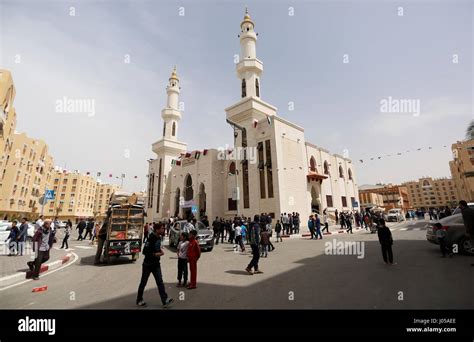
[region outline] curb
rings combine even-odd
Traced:
[[[29,272],[17,272],[13,274],[0,278],[0,288],[6,287],[14,284],[24,279],[31,279],[32,275],[30,270]],[[72,257],[72,253],[68,253],[68,254],[64,256],[60,259],[50,263],[41,265],[40,274],[50,270],[56,269],[66,263],[70,261]]]

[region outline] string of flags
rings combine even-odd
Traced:
[[[369,161],[379,160],[385,157],[388,157],[401,156],[405,154],[417,152],[420,152],[426,150],[431,150],[434,148],[431,146],[430,146],[423,148],[423,147],[407,150],[404,152],[399,152],[391,154],[384,155],[375,157],[371,157],[364,160],[365,159],[359,159],[360,164],[361,163],[364,163],[364,161],[371,160]],[[447,148],[448,147],[447,145],[443,145],[443,148]]]

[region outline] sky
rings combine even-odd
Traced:
[[[0,67],[12,71],[16,88],[17,130],[46,141],[57,165],[66,169],[92,173],[101,172],[103,181],[120,184],[120,180],[106,176],[125,174],[124,187],[132,192],[146,189],[147,160],[155,157],[150,145],[161,138],[163,125],[160,112],[166,105],[166,87],[172,68],[176,64],[181,83],[180,101],[185,104],[177,138],[187,143],[189,150],[224,147],[233,144],[233,131],[225,121],[225,108],[240,100],[240,82],[236,76],[234,56],[240,52],[238,36],[246,5],[258,31],[257,57],[265,64],[260,86],[262,99],[278,108],[278,115],[304,128],[307,141],[353,160],[357,184],[398,183],[425,176],[450,177],[451,144],[463,138],[469,121],[473,119],[473,79],[474,7],[472,1],[282,1],[66,1],[0,0]],[[59,111],[56,103],[64,98],[94,100],[95,113]],[[381,104],[391,100],[413,104],[412,108],[382,110]]]

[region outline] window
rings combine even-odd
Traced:
[[[316,172],[316,165],[315,158],[312,156],[311,155],[310,162],[310,171],[315,172]]]
[[[327,162],[328,161],[324,161],[324,174],[329,175],[329,166]]]
[[[260,97],[259,85],[259,81],[256,77],[255,82],[256,92],[256,96],[259,97]]]
[[[244,97],[246,97],[246,83],[245,79],[242,79],[242,97],[241,95],[242,99]]]
[[[262,199],[266,198],[265,185],[265,181],[264,166],[263,168],[264,162],[263,142],[259,142],[257,147],[258,151],[258,161],[259,165],[258,170],[259,174],[260,186],[260,194]]]
[[[177,123],[173,122],[172,129],[172,136],[175,136],[176,134],[176,124]]]
[[[326,195],[327,208],[328,207],[333,207],[333,200],[331,195]]]
[[[354,179],[352,177],[352,172],[350,168],[348,170],[348,176],[349,180],[350,180]]]
[[[266,140],[265,143],[266,165],[267,169],[266,171],[267,175],[268,197],[270,198],[274,198],[273,186],[272,165],[271,153],[271,149],[270,140]]]
[[[236,211],[237,209],[237,201],[232,199],[233,198],[228,198],[228,210],[231,211]]]
[[[231,175],[235,175],[236,173],[236,167],[235,162],[232,162],[229,166],[229,172],[227,172]]]
[[[164,122],[163,127],[163,138],[165,136],[166,130],[166,122]]]
[[[162,159],[160,159],[159,166],[158,181],[158,185],[157,202],[157,207],[156,211],[157,213],[159,212],[160,204],[161,189],[162,167]]]
[[[339,176],[340,178],[344,178],[344,172],[342,166],[339,166]]]
[[[347,200],[345,196],[341,196],[342,205],[343,207],[347,207]]]

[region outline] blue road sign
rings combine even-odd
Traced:
[[[197,206],[193,205],[192,208],[192,213],[195,213],[193,214],[197,213],[198,209],[197,211]]]
[[[355,202],[352,202],[352,207],[359,207],[359,203],[357,201],[353,201]]]
[[[45,199],[48,200],[54,200],[55,196],[55,191],[53,190],[46,190],[45,195]]]

